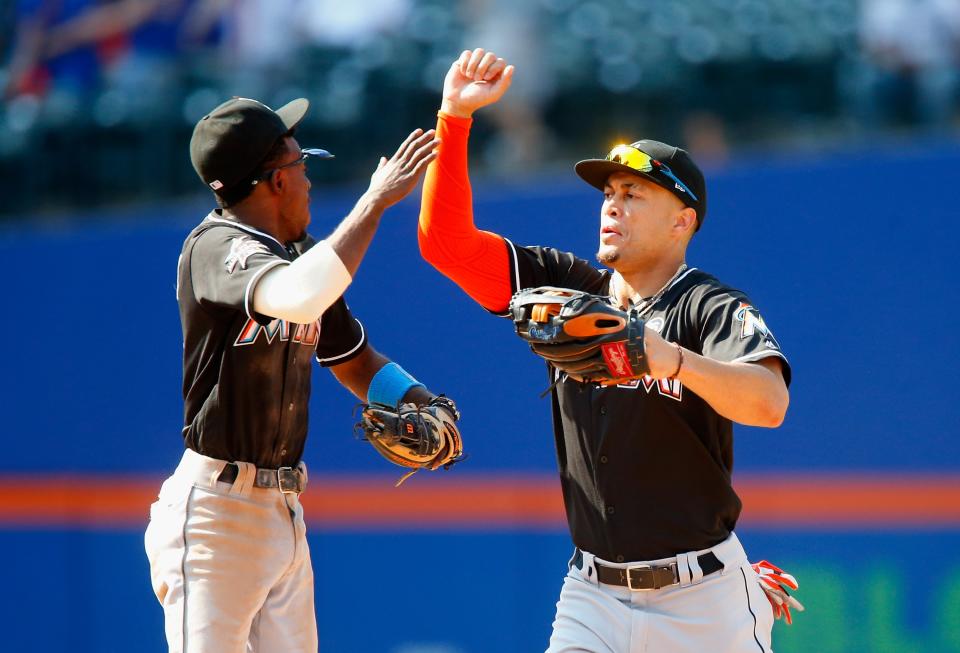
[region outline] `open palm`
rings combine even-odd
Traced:
[[[509,87],[513,77],[514,67],[492,53],[478,49],[473,51],[464,51],[448,71],[444,82],[443,99],[443,108],[445,112],[466,117],[479,108],[494,103],[500,99]]]

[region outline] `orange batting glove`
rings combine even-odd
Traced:
[[[783,616],[788,625],[792,623],[791,607],[799,611],[804,611],[804,606],[795,598],[788,593],[787,589],[798,590],[798,584],[795,577],[773,564],[765,560],[761,561],[752,565],[753,570],[757,573],[758,581],[773,609],[775,620]]]

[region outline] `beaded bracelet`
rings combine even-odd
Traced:
[[[677,377],[682,369],[683,361],[683,350],[682,346],[678,343],[674,343],[677,349],[679,355],[677,369],[669,378],[673,379]]]

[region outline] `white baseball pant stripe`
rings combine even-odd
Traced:
[[[312,568],[306,538],[302,507],[296,494],[283,494],[276,488],[254,488],[255,466],[238,462],[239,472],[233,484],[216,481],[227,462],[203,456],[187,449],[174,474],[163,483],[157,502],[151,506],[151,520],[144,537],[154,591],[165,611],[165,631],[170,653],[314,653],[318,650]]]
[[[572,565],[563,583],[547,653],[742,653],[771,653],[771,635],[774,619],[772,609],[761,588],[738,539],[732,533],[728,539],[711,549],[683,554],[675,558],[618,564],[598,559],[604,566],[624,568],[637,564],[665,564],[676,562],[681,583],[657,590],[632,591],[628,588],[598,583],[593,561],[596,557],[584,551],[582,570]],[[697,556],[711,550],[724,565],[722,570],[704,577],[697,563]]]

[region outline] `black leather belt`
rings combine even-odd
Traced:
[[[632,590],[653,590],[679,584],[676,562],[663,565],[634,565],[624,568],[604,566],[594,559],[594,564],[599,582],[606,584],[627,587]],[[697,560],[704,577],[723,569],[723,564],[712,551],[698,556]],[[583,569],[583,553],[577,548],[573,563],[578,569]]]
[[[261,488],[277,488],[284,494],[293,493],[300,494],[305,488],[306,483],[303,475],[299,468],[285,467],[277,469],[257,468],[253,486]],[[218,478],[219,481],[231,484],[236,481],[240,468],[234,463],[227,463]]]

